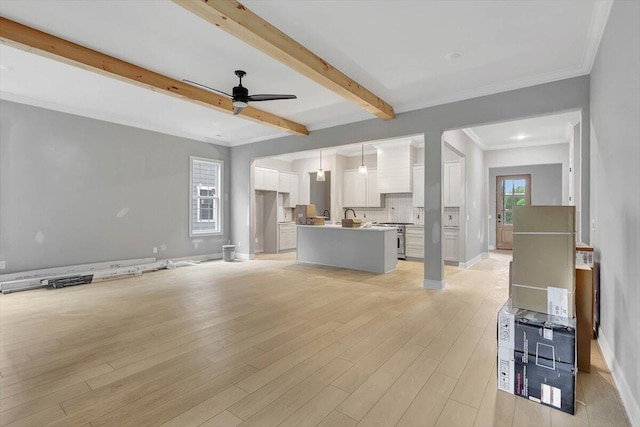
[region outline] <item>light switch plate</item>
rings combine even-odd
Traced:
[[[6,262],[4,261],[0,261],[0,269],[5,269],[6,267]]]

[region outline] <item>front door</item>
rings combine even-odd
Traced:
[[[531,205],[530,196],[531,192],[530,185],[530,175],[513,175],[511,176],[498,176],[496,186],[496,245],[497,249],[512,249],[513,241],[513,207],[518,206]]]

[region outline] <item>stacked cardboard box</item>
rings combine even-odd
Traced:
[[[513,307],[510,299],[498,313],[498,389],[508,392],[571,414],[575,414],[576,360],[576,324],[575,320]]]
[[[514,209],[513,238],[513,262],[510,269],[510,301],[503,307],[498,316],[498,388],[502,390],[572,414],[575,414],[575,385],[577,369],[576,341],[575,232],[575,206],[519,206]]]

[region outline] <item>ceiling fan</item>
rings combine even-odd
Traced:
[[[296,95],[267,94],[249,95],[248,91],[249,90],[242,85],[242,79],[246,74],[246,72],[241,70],[236,70],[235,74],[239,79],[239,86],[234,87],[231,94],[212,88],[202,84],[185,79],[183,81],[192,85],[204,88],[210,91],[219,93],[227,96],[232,99],[234,108],[233,115],[237,115],[247,106],[249,102],[293,99],[297,99]]]

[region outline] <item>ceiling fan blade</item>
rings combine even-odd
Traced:
[[[259,94],[257,95],[250,95],[248,98],[249,101],[263,101],[278,100],[293,99],[297,99],[296,95],[288,95],[266,94]]]
[[[210,91],[219,93],[225,95],[229,97],[233,96],[225,92],[212,88],[202,84],[185,79],[183,79],[183,81],[194,86],[200,87]]]
[[[233,113],[233,115],[237,115],[241,113],[240,112],[245,108],[243,107],[235,107]]]

